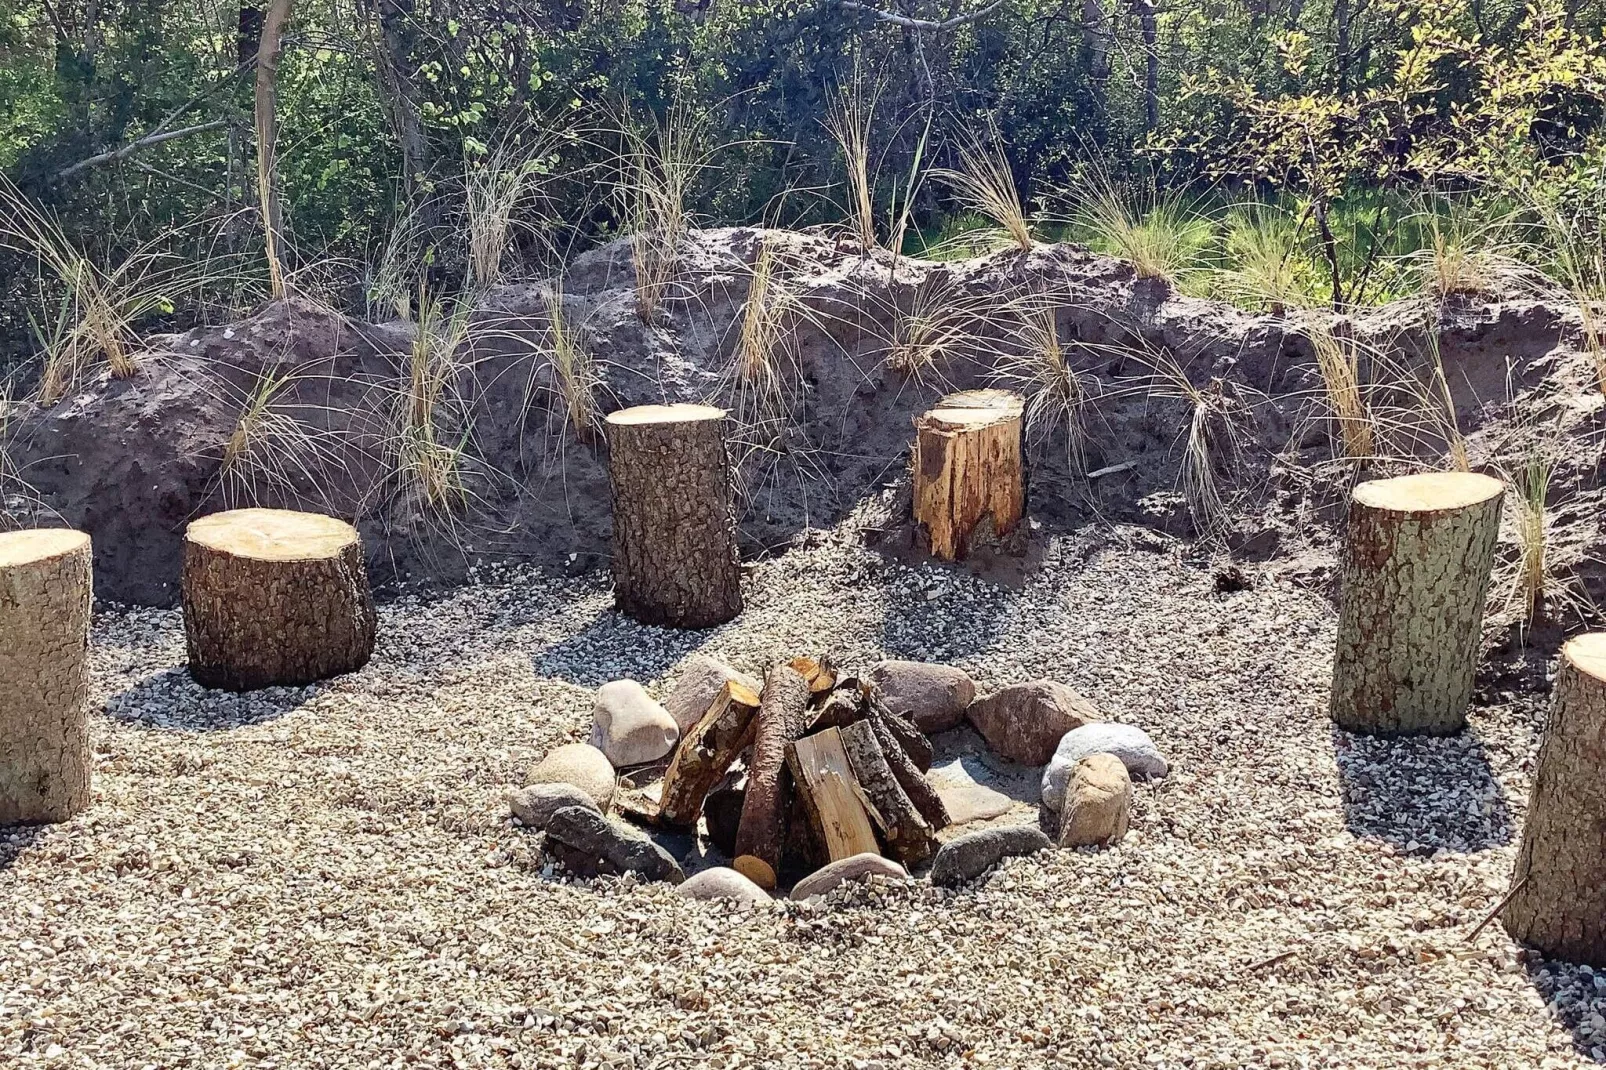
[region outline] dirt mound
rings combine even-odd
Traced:
[[[405,476],[397,415],[407,399],[414,326],[358,324],[302,299],[270,305],[245,322],[151,339],[134,379],[99,378],[52,407],[28,406],[14,422],[9,453],[40,502],[11,501],[11,512],[55,515],[95,536],[98,593],[115,600],[161,605],[173,601],[183,525],[210,510],[246,504],[316,509],[351,518],[364,530],[376,577],[452,580],[477,560],[520,559],[554,571],[592,568],[608,553],[609,507],[603,443],[568,426],[552,312],[594,359],[600,411],[647,402],[714,401],[736,412],[744,552],[771,553],[853,516],[853,529],[895,551],[908,540],[901,512],[912,418],[949,390],[1003,384],[1036,390],[1040,366],[1021,361],[1043,344],[1043,307],[1075,381],[1084,435],[1073,437],[1047,391],[1032,408],[1029,514],[1051,531],[1109,519],[1140,523],[1181,538],[1205,533],[1242,557],[1278,559],[1281,569],[1322,576],[1354,466],[1334,460],[1335,437],[1310,341],[1294,321],[1182,296],[1122,262],[1064,244],[947,263],[868,254],[821,234],[734,228],[689,234],[659,309],[641,316],[630,243],[622,240],[578,257],[561,281],[499,287],[442,330],[457,336],[436,439],[460,458],[461,506],[432,510]],[[1590,360],[1573,346],[1578,324],[1564,310],[1535,301],[1394,307],[1338,324],[1337,337],[1359,339],[1363,381],[1391,380],[1374,395],[1389,454],[1439,463],[1447,449],[1446,395],[1474,467],[1516,472],[1541,443],[1556,462],[1550,480],[1557,560],[1606,595],[1606,574],[1590,553],[1599,536],[1602,399]],[[771,378],[738,374],[744,328],[768,322]],[[1432,369],[1435,337],[1444,377]]]

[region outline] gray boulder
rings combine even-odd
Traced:
[[[946,844],[938,851],[929,877],[934,885],[952,887],[975,879],[1007,857],[1029,855],[1051,846],[1051,840],[1038,828],[1026,824],[982,829],[959,837]]]
[[[571,806],[579,806],[598,811],[598,805],[591,795],[580,788],[568,783],[541,783],[514,790],[508,794],[511,812],[525,827],[537,830],[544,830],[557,810]]]
[[[908,714],[917,728],[928,735],[954,728],[963,720],[965,711],[976,695],[976,685],[962,669],[947,665],[901,660],[883,660],[871,669],[869,679],[881,692],[889,708],[895,712]]]
[[[670,854],[638,830],[608,819],[594,810],[578,806],[561,808],[553,814],[546,829],[546,853],[580,876],[614,875],[632,872],[648,880],[663,880],[678,884],[685,879],[683,869]]]
[[[695,724],[707,710],[722,687],[728,680],[736,680],[756,692],[762,691],[762,682],[756,678],[741,672],[713,657],[699,654],[690,658],[682,674],[664,701],[664,706],[682,734]]]
[[[768,903],[772,901],[768,893],[750,879],[733,869],[725,867],[713,867],[697,873],[678,886],[677,891],[681,896],[698,900],[710,900],[727,899],[745,903]]]
[[[994,751],[1005,758],[1027,765],[1045,765],[1053,756],[1057,745],[1067,732],[1100,720],[1097,709],[1073,689],[1053,681],[1036,680],[1027,683],[1012,685],[970,704],[965,715]]]
[[[1102,722],[1076,728],[1063,736],[1042,776],[1042,803],[1051,810],[1060,811],[1066,790],[1066,786],[1079,762],[1092,754],[1103,753],[1111,754],[1120,759],[1132,778],[1161,778],[1168,774],[1168,763],[1150,737],[1141,729],[1131,725]]]

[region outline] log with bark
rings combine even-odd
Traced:
[[[868,719],[884,757],[891,769],[895,778],[920,814],[934,831],[947,827],[951,820],[939,795],[915,764],[886,724],[886,719],[872,716]]]
[[[907,867],[918,865],[929,859],[935,851],[935,840],[932,829],[900,785],[876,737],[873,725],[868,721],[862,720],[840,730],[839,736],[848,764],[891,855]]]
[[[1499,528],[1503,484],[1491,477],[1470,473],[1430,473],[1364,482],[1353,493],[1341,574],[1341,600],[1330,704],[1331,719],[1344,730],[1382,735],[1409,733],[1450,734],[1463,728],[1475,674],[1484,605]]]
[[[790,665],[780,664],[771,669],[765,678],[748,769],[748,782],[735,847],[733,867],[766,890],[777,887],[777,869],[785,841],[791,785],[785,759],[787,745],[801,736],[807,723],[811,694],[809,680]]]
[[[643,623],[684,628],[706,628],[727,622],[741,613],[740,566],[731,513],[732,496],[725,434],[726,412],[705,405],[639,405],[606,416],[613,512],[613,573],[616,605],[623,613]]]
[[[1553,691],[1552,706],[1539,751],[1532,790],[1508,899],[1501,911],[1503,924],[1514,939],[1536,947],[1548,957],[1600,967],[1606,966],[1606,860],[1601,831],[1606,828],[1606,783],[1600,772],[1606,765],[1606,633],[1591,633],[1572,638],[1563,646]]]
[[[872,692],[868,697],[869,716],[883,724],[889,733],[893,736],[918,770],[923,773],[929,770],[934,760],[934,748],[929,738],[915,726],[908,717],[892,712],[876,692]]]
[[[983,520],[989,521],[994,537],[1006,536],[1020,522],[1024,511],[1024,469],[1021,442],[1023,403],[1018,394],[1001,390],[971,390],[946,396],[936,407],[917,418],[913,465],[913,516],[933,557],[951,561],[965,558]]]
[[[88,726],[88,685],[87,662],[92,596],[91,537],[70,529],[35,529],[0,534],[0,824],[60,822],[89,806],[91,798],[91,757]]]
[[[879,849],[866,804],[852,770],[838,729],[829,728],[793,742],[787,748],[787,762],[797,792],[825,850],[828,862]]]
[[[701,813],[705,797],[752,741],[761,698],[738,680],[726,682],[699,721],[682,737],[665,774],[660,794],[659,819],[665,826],[694,827]]]

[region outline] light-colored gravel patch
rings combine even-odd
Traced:
[[[746,614],[711,634],[679,634],[638,627],[613,614],[604,577],[551,581],[496,569],[441,599],[404,598],[381,607],[381,644],[369,668],[325,687],[238,697],[203,692],[186,677],[178,613],[116,610],[99,615],[94,638],[96,806],[66,826],[0,833],[0,1064],[7,1067],[674,1066],[1315,1067],[1533,1067],[1583,1064],[1606,1043],[1606,976],[1528,962],[1495,925],[1463,941],[1505,888],[1544,697],[1476,710],[1469,737],[1438,741],[1360,742],[1329,731],[1324,708],[1334,614],[1321,596],[1279,583],[1218,595],[1206,569],[1100,532],[1097,543],[1063,538],[1020,592],[935,568],[908,569],[844,543],[802,550],[749,569]],[[586,738],[593,687],[616,676],[637,676],[660,696],[682,659],[700,649],[756,671],[768,657],[825,649],[854,669],[886,656],[953,660],[987,689],[1039,676],[1058,679],[1151,734],[1173,764],[1168,780],[1139,788],[1131,838],[1107,853],[1054,851],[1012,860],[976,886],[941,895],[924,882],[841,889],[825,902],[737,912],[622,879],[580,885],[544,877],[538,837],[510,825],[503,793],[552,745]]]

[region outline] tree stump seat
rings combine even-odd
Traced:
[[[353,525],[321,514],[256,508],[217,513],[192,522],[185,533],[181,585],[190,672],[204,686],[241,692],[274,686],[302,686],[361,668],[372,654],[377,625],[360,537]]]
[[[92,600],[92,549],[89,535],[69,529],[35,529],[0,534],[0,824],[62,822],[89,805],[91,761],[87,725],[88,685],[86,667]]]
[[[1023,400],[1011,391],[989,389],[958,392],[942,398],[938,405],[917,418],[913,463],[912,512],[932,556],[952,562],[967,557],[979,525],[988,520],[995,538],[1009,534],[1023,518],[1025,502],[1022,442]]]

